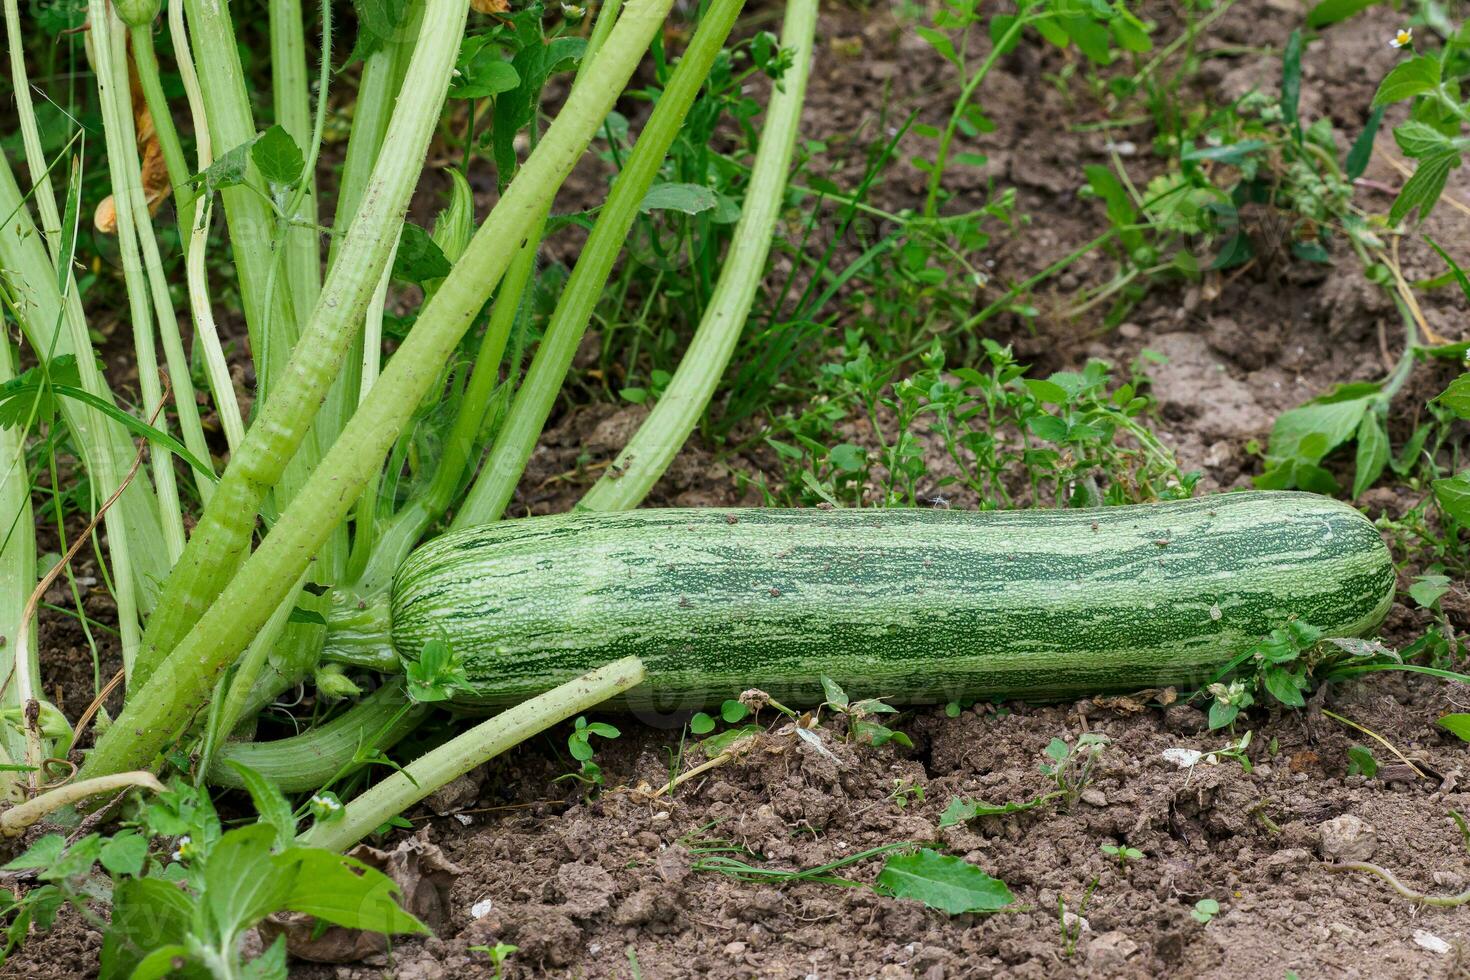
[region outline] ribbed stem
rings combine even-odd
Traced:
[[[558,304],[485,466],[452,523],[455,529],[498,520],[509,502],[539,437],[590,319],[645,196],[742,7],[744,0],[715,0],[708,6],[694,35],[613,186],[560,297]]]
[[[681,449],[709,403],[739,339],[761,281],[782,205],[812,58],[817,11],[817,0],[788,0],[781,46],[794,51],[793,62],[772,95],[740,218],[710,301],[681,363],[647,419],[605,473],[577,505],[578,509],[601,511],[625,510],[638,506]]]
[[[387,778],[348,803],[345,813],[334,822],[318,824],[297,839],[305,845],[343,852],[393,816],[400,813],[444,785],[538,733],[638,685],[644,678],[643,664],[635,657],[628,657],[592,671],[502,713],[438,747]]]
[[[416,727],[430,714],[429,706],[406,703],[402,682],[389,683],[331,721],[298,736],[269,742],[233,742],[223,745],[208,772],[209,782],[231,788],[244,788],[238,771],[226,763],[240,762],[275,783],[284,792],[309,792],[350,773],[352,763],[360,751],[371,748],[387,751]]]

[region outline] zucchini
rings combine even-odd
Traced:
[[[1379,625],[1392,603],[1396,571],[1377,529],[1351,506],[1310,493],[1250,492],[1175,502],[1085,510],[984,512],[918,510],[653,509],[618,513],[578,513],[495,523],[444,535],[414,551],[396,575],[391,598],[391,639],[401,657],[414,658],[428,640],[445,639],[462,658],[474,689],[454,699],[465,706],[497,707],[515,703],[599,665],[633,653],[644,659],[650,680],[628,695],[629,707],[673,712],[717,703],[752,687],[794,704],[820,701],[822,674],[856,695],[934,704],[993,695],[1037,699],[1197,684],[1290,617],[1300,618],[1335,636],[1365,635]]]

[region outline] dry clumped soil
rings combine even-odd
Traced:
[[[1128,702],[976,706],[951,719],[940,708],[909,711],[896,721],[915,747],[858,747],[823,729],[823,752],[787,735],[765,734],[745,756],[655,800],[647,790],[667,781],[680,732],[630,723],[597,754],[609,788],[593,797],[556,778],[572,766],[547,736],[481,768],[413,817],[419,836],[459,868],[449,887],[448,916],[436,938],[399,943],[387,955],[347,965],[294,964],[293,977],[346,980],[492,976],[488,958],[469,946],[514,943],[507,975],[603,978],[643,978],[1072,977],[1470,977],[1470,909],[1421,909],[1367,876],[1326,871],[1332,860],[1373,860],[1424,892],[1455,893],[1470,887],[1470,854],[1449,813],[1470,811],[1466,746],[1432,724],[1444,712],[1470,710],[1466,690],[1418,676],[1380,676],[1335,689],[1306,711],[1253,715],[1252,772],[1231,761],[1185,769],[1164,757],[1165,749],[1217,750],[1229,740],[1190,705],[1146,709]],[[1244,445],[1266,436],[1274,415],[1345,380],[1379,377],[1400,346],[1397,313],[1347,254],[1333,267],[1261,262],[1232,279],[1158,287],[1119,330],[1043,318],[1035,331],[997,320],[993,335],[1045,370],[1076,366],[1092,355],[1125,364],[1146,347],[1168,358],[1151,367],[1162,435],[1208,490],[1244,486],[1259,466]],[[1024,45],[1003,61],[980,95],[997,129],[978,141],[990,164],[952,172],[963,201],[981,201],[988,181],[1018,188],[1018,209],[1032,220],[995,240],[991,272],[998,283],[1019,280],[1096,235],[1104,223],[1100,205],[1077,197],[1084,164],[1107,161],[1104,136],[1062,127],[1101,119],[1100,111],[1035,80],[1062,66],[1058,52]],[[831,143],[874,137],[880,109],[942,121],[948,70],[885,11],[826,10],[803,134]],[[744,847],[752,864],[798,870],[895,841],[931,842],[1006,881],[1017,898],[1009,912],[952,917],[860,888],[744,882],[697,868],[709,847]],[[1394,59],[1385,44],[1396,14],[1377,9],[1332,30],[1306,50],[1303,121],[1329,114],[1345,140],[1357,135],[1375,83]],[[1251,52],[1281,45],[1307,9],[1293,0],[1242,1],[1201,38],[1201,47],[1247,52],[1206,60],[1188,95],[1218,101],[1279,84],[1280,58]],[[642,410],[594,406],[562,412],[533,461],[518,502],[525,513],[564,510],[581,492],[565,478],[582,452],[610,456],[637,425]],[[941,829],[939,816],[954,795],[996,804],[1032,799],[1049,788],[1039,764],[1052,737],[1074,741],[1087,731],[1110,738],[1088,788],[1077,801]],[[649,503],[662,506],[745,503],[735,470],[758,471],[768,459],[718,461],[696,443],[676,463]],[[94,973],[100,936],[66,915],[50,935],[35,939],[3,968],[5,977],[76,977]],[[1385,736],[1426,775],[1420,779],[1376,745],[1380,779],[1347,775],[1347,749],[1364,738],[1321,713],[1323,706]],[[1391,434],[1400,439],[1448,375],[1426,366],[1396,402]],[[1442,289],[1424,302],[1430,326],[1453,339],[1464,337],[1465,306]],[[1442,205],[1427,229],[1451,254],[1470,254],[1470,223]],[[912,207],[922,200],[923,174],[902,169],[879,190],[881,207]],[[1410,642],[1427,624],[1425,613],[1397,604],[1385,629],[1389,644]],[[1083,260],[1052,287],[1062,294],[1109,277],[1108,259]],[[1415,501],[1401,489],[1369,494],[1369,514],[1400,513]],[[1405,245],[1405,275],[1412,280],[1441,272],[1431,254]],[[62,656],[66,689],[89,689],[91,666]],[[1462,584],[1444,601],[1457,630],[1470,628]],[[1144,852],[1124,869],[1098,848],[1107,842]],[[1059,896],[1078,935],[1070,956],[1059,925]],[[876,876],[881,857],[839,872],[864,882]],[[1376,159],[1367,176],[1396,187],[1397,173]],[[1207,925],[1190,914],[1207,897],[1221,909]],[[1470,201],[1464,169],[1453,174],[1448,192]],[[1147,127],[1111,134],[1146,146]],[[1160,37],[1178,26],[1164,9]],[[1151,176],[1140,154],[1134,179]]]

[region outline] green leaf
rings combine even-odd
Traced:
[[[241,980],[287,980],[288,974],[286,962],[286,936],[278,935],[274,943],[262,954],[246,964],[240,973]]]
[[[849,702],[848,697],[841,687],[829,677],[822,675],[820,680],[824,693],[825,701],[830,704],[842,708],[848,707]]]
[[[191,181],[197,184],[201,183],[208,194],[217,190],[240,185],[245,182],[250,156],[250,150],[256,139],[252,138],[217,156],[206,170],[192,177]]]
[[[1350,761],[1349,775],[1355,771],[1370,779],[1376,776],[1378,768],[1377,762],[1369,748],[1359,745],[1352,745],[1347,751],[1347,755]]]
[[[1452,150],[1435,151],[1420,159],[1414,173],[1405,183],[1390,209],[1389,221],[1396,224],[1417,208],[1421,222],[1430,215],[1442,192],[1451,170],[1457,168],[1461,162],[1460,155]]]
[[[1283,55],[1283,76],[1281,86],[1281,108],[1284,120],[1294,131],[1300,131],[1299,116],[1299,109],[1301,82],[1301,62],[1303,50],[1303,38],[1300,30],[1293,30],[1288,39]]]
[[[294,892],[295,867],[272,866],[271,850],[275,840],[275,829],[265,824],[256,824],[228,831],[208,850],[205,862],[202,900],[221,936],[232,936],[253,925],[266,916],[287,907],[287,898]]]
[[[1452,151],[1454,147],[1451,139],[1435,128],[1425,123],[1411,120],[1396,127],[1393,131],[1394,139],[1407,156],[1416,158],[1437,152]]]
[[[828,457],[829,462],[842,472],[851,474],[861,472],[867,464],[867,451],[862,447],[849,443],[844,443],[833,447],[829,452]]]
[[[1441,64],[1435,57],[1421,54],[1399,64],[1382,80],[1371,104],[1375,108],[1411,98],[1437,88],[1441,81]]]
[[[1449,590],[1450,580],[1447,576],[1436,574],[1424,574],[1416,577],[1415,581],[1407,589],[1410,596],[1420,607],[1432,609]]]
[[[449,88],[448,99],[479,99],[491,97],[514,90],[521,85],[520,75],[510,61],[506,60],[499,45],[491,43],[491,34],[469,35],[462,40],[456,70]]]
[[[1372,395],[1343,401],[1312,402],[1281,414],[1274,423],[1267,454],[1274,459],[1299,460],[1315,464],[1332,450],[1343,443],[1357,431],[1364,413],[1372,403]]]
[[[290,869],[289,877],[293,884],[282,908],[310,915],[330,923],[350,928],[369,930],[387,935],[429,933],[428,927],[401,908],[395,899],[399,889],[389,877],[358,860],[318,848],[292,848],[275,858],[278,865]]]
[[[749,715],[750,711],[749,706],[738,700],[731,699],[723,702],[721,709],[721,716],[724,721],[732,724],[741,721]]]
[[[928,907],[944,911],[952,915],[970,912],[995,911],[1011,904],[1015,899],[1006,884],[960,858],[942,854],[930,849],[922,849],[915,853],[890,856],[877,877],[875,886],[881,893],[919,901]]]
[[[292,808],[278,787],[259,773],[236,760],[227,760],[227,764],[237,771],[250,795],[261,822],[274,830],[276,835],[275,845],[279,850],[288,847],[295,841],[296,823]]]
[[[392,39],[405,21],[408,8],[408,0],[352,0],[352,5],[357,16],[359,30],[355,46],[349,57],[348,62],[362,59],[382,47],[384,43]]]
[[[1470,742],[1470,713],[1451,713],[1438,718],[1437,724],[1466,742]]]
[[[1296,675],[1285,669],[1274,665],[1268,665],[1263,671],[1262,676],[1267,691],[1280,702],[1291,707],[1303,707],[1305,701],[1296,680]]]
[[[997,805],[989,804],[979,800],[969,801],[954,796],[941,815],[938,827],[942,828],[966,822],[980,817],[1005,815],[1028,811],[1036,808],[1049,800],[1051,796],[1043,795],[1030,800],[1018,802],[1008,802]]]
[[[1376,139],[1386,107],[1380,106],[1372,110],[1363,130],[1355,141],[1345,160],[1345,176],[1350,182],[1360,178],[1366,170],[1374,149]]]
[[[402,227],[397,251],[394,260],[392,278],[400,282],[420,284],[444,278],[450,272],[451,264],[439,246],[425,229],[411,222],[405,222]]]
[[[180,955],[188,956],[182,949],[193,925],[195,904],[189,895],[175,885],[156,878],[127,878],[116,883],[113,890],[110,926],[105,934],[100,957],[100,980],[120,980],[131,976],[147,956],[161,950],[180,950]],[[209,977],[208,971],[191,967],[174,976]]]
[[[1345,20],[1370,7],[1382,2],[1382,0],[1322,0],[1309,11],[1306,23],[1308,28],[1317,30]]]
[[[138,875],[144,867],[148,851],[148,840],[138,833],[121,833],[105,841],[99,853],[99,861],[105,869],[115,876],[126,875]]]
[[[1364,413],[1356,435],[1357,447],[1352,497],[1357,498],[1378,480],[1389,460],[1390,452],[1388,437],[1376,412],[1370,411]]]
[[[1438,243],[1426,235],[1425,239],[1437,254],[1445,261],[1466,299],[1470,301],[1470,277]]]
[[[1452,381],[1443,393],[1437,396],[1434,400],[1452,411],[1457,416],[1462,419],[1470,419],[1470,372],[1459,376]]]
[[[713,209],[718,205],[716,194],[710,188],[690,183],[661,183],[651,186],[638,206],[641,214],[656,210],[671,210],[692,215]]]
[[[1445,514],[1462,526],[1470,527],[1470,471],[1463,471],[1454,477],[1434,480],[1432,485],[1436,500]]]
[[[304,168],[304,160],[301,150],[283,127],[278,124],[272,126],[259,136],[251,147],[251,156],[262,176],[269,183],[281,185],[292,185],[299,179]]]
[[[23,853],[2,866],[0,870],[9,871],[26,870],[46,868],[58,862],[66,848],[66,838],[59,834],[49,834],[40,838]]]
[[[1238,164],[1259,151],[1266,149],[1268,144],[1263,140],[1248,139],[1231,144],[1219,146],[1194,147],[1190,145],[1181,155],[1181,160],[1191,162],[1208,161],[1232,164]]]
[[[689,729],[692,734],[697,735],[704,735],[708,734],[714,730],[716,724],[713,718],[705,712],[699,712],[692,716],[689,722]]]

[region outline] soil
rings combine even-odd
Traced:
[[[1163,755],[1169,749],[1219,750],[1227,741],[1193,706],[1147,707],[1129,702],[978,706],[951,718],[938,708],[907,712],[894,724],[913,738],[913,748],[855,746],[823,728],[823,751],[787,734],[767,733],[747,755],[656,799],[679,749],[679,731],[629,724],[597,754],[608,788],[592,796],[558,777],[571,767],[547,736],[475,772],[450,813],[412,812],[420,836],[460,867],[438,937],[401,943],[379,962],[294,966],[298,978],[491,977],[488,958],[468,947],[513,943],[507,976],[783,978],[904,977],[1470,977],[1470,907],[1428,909],[1398,897],[1379,879],[1327,869],[1333,859],[1373,860],[1426,893],[1470,889],[1470,851],[1450,813],[1470,811],[1467,747],[1432,723],[1443,712],[1470,710],[1465,689],[1417,676],[1380,674],[1330,691],[1307,711],[1252,716],[1251,772],[1230,760],[1183,769]],[[1397,311],[1350,257],[1328,267],[1264,260],[1226,277],[1156,287],[1119,329],[1043,316],[1035,329],[997,319],[991,333],[1045,370],[1076,367],[1094,355],[1125,365],[1147,347],[1168,357],[1150,368],[1161,435],[1207,490],[1244,486],[1260,467],[1246,443],[1264,439],[1276,414],[1345,381],[1382,376],[1402,345]],[[1071,131],[1106,116],[1077,82],[1069,95],[1041,79],[1067,66],[1064,54],[1026,44],[1002,60],[980,95],[997,128],[964,148],[988,154],[985,167],[954,167],[951,185],[970,205],[984,201],[989,181],[1016,188],[1024,223],[997,238],[986,260],[997,293],[1097,235],[1106,224],[1100,203],[1078,197],[1083,165],[1108,162],[1106,142],[1148,145],[1150,127]],[[826,9],[802,134],[852,149],[847,177],[862,173],[864,142],[911,110],[938,124],[948,109],[949,70],[885,10]],[[699,866],[721,847],[737,847],[757,867],[801,869],[897,841],[933,842],[1009,883],[1017,902],[1006,913],[952,917],[860,887],[745,882]],[[1305,53],[1302,104],[1305,123],[1327,113],[1347,140],[1359,133],[1376,81],[1393,61],[1394,11],[1375,8],[1329,31]],[[1298,0],[1242,0],[1198,39],[1210,56],[1187,94],[1214,103],[1280,84],[1279,48],[1306,13]],[[562,409],[533,459],[516,504],[523,513],[565,510],[589,481],[577,457],[610,458],[645,410],[597,404]],[[1047,742],[1091,731],[1110,738],[1090,785],[1075,801],[941,829],[938,817],[954,795],[996,803],[1029,800],[1049,789],[1039,765]],[[696,442],[655,489],[653,506],[750,503],[737,473],[760,471],[762,457],[724,459]],[[65,915],[55,931],[34,940],[3,968],[5,977],[83,976],[100,937]],[[1347,748],[1369,740],[1322,713],[1323,707],[1377,733],[1417,766],[1422,777],[1374,742],[1380,776],[1347,775]],[[1424,366],[1394,404],[1396,442],[1452,369]],[[1451,339],[1467,338],[1464,301],[1441,289],[1424,299],[1429,326]],[[1442,204],[1425,228],[1451,255],[1470,256],[1470,220]],[[878,189],[877,204],[896,210],[922,202],[923,174],[904,165]],[[1083,259],[1054,285],[1056,300],[1112,274],[1109,258]],[[1427,613],[1396,605],[1384,632],[1389,645],[1411,641],[1427,624]],[[1444,267],[1424,246],[1406,241],[1403,262],[1408,279],[1437,276]],[[1369,514],[1400,513],[1417,499],[1406,488],[1369,494]],[[1399,186],[1402,176],[1378,156],[1359,195]],[[1456,629],[1470,628],[1462,582],[1445,602]],[[1098,847],[1125,843],[1144,854],[1122,868]],[[90,690],[91,660],[52,680]],[[1172,6],[1154,4],[1160,38],[1178,33]],[[883,863],[877,857],[838,872],[866,884]],[[1453,173],[1448,193],[1470,203],[1470,169]],[[1190,913],[1206,897],[1221,909],[1206,925]],[[1076,932],[1074,949],[1063,939],[1059,900]],[[1128,163],[1138,181],[1150,176],[1143,154]]]

